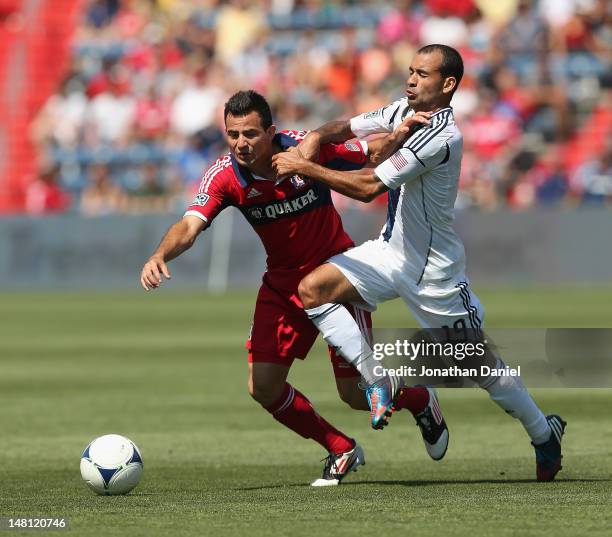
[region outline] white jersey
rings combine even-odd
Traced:
[[[423,282],[451,282],[465,273],[465,254],[463,245],[453,228],[453,211],[458,189],[463,144],[462,136],[455,123],[452,110],[449,106],[433,114],[430,125],[417,130],[399,150],[375,169],[376,176],[389,188],[387,221],[381,233],[381,239],[387,242],[403,272],[408,273],[417,285]],[[391,132],[400,125],[404,118],[413,113],[406,97],[378,110],[354,117],[351,121],[351,128],[354,134],[360,138],[374,133]]]

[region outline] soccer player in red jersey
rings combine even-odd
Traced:
[[[307,398],[286,381],[293,359],[305,359],[319,332],[304,313],[297,291],[300,280],[327,259],[355,245],[344,230],[339,215],[333,206],[329,187],[300,175],[278,178],[272,168],[272,155],[297,146],[306,133],[301,131],[276,131],[268,104],[262,96],[253,91],[241,91],[232,96],[225,105],[224,116],[230,153],[218,159],[204,175],[198,192],[182,219],[172,226],[142,270],[141,283],[145,290],[158,288],[164,278],[171,278],[167,263],[189,248],[198,236],[226,206],[235,206],[240,210],[260,237],[267,252],[267,267],[257,299],[251,334],[247,342],[249,371],[249,392],[276,420],[303,437],[315,440],[329,452],[322,477],[313,482],[313,486],[337,485],[349,473],[365,462],[363,450],[355,441],[334,427],[315,411]],[[344,170],[360,169],[368,162],[379,162],[392,152],[411,126],[407,121],[404,129],[371,143],[326,144],[321,146],[318,161],[326,166]],[[330,355],[340,397],[354,409],[369,410],[369,405],[359,385],[360,372],[330,349]],[[406,407],[416,414],[422,411],[428,397],[426,388],[409,388]],[[370,314],[354,306],[353,314],[366,338],[371,327]]]

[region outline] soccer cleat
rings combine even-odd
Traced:
[[[416,423],[420,430],[427,452],[432,459],[437,461],[442,459],[447,451],[449,440],[449,432],[441,411],[437,397],[436,391],[432,388],[426,388],[429,393],[429,401],[424,410],[415,416]]]
[[[337,486],[345,478],[348,473],[357,471],[357,467],[361,465],[365,465],[365,459],[363,450],[359,444],[355,443],[354,448],[350,451],[339,454],[330,453],[326,459],[322,477],[311,483],[312,487]]]
[[[561,442],[567,423],[557,415],[549,415],[546,418],[551,429],[551,434],[549,440],[542,444],[536,445],[532,442],[536,455],[536,467],[537,481],[542,482],[553,481],[557,473],[562,469],[561,462],[562,458],[561,449]]]
[[[371,411],[371,426],[375,429],[381,429],[385,427],[394,410],[394,404],[403,385],[401,378],[392,376],[386,376],[371,384],[366,389],[366,395]]]

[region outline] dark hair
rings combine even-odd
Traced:
[[[452,93],[454,93],[459,85],[464,73],[464,67],[462,58],[457,50],[449,46],[441,44],[432,44],[421,47],[417,52],[417,54],[427,54],[438,51],[442,54],[442,62],[440,68],[440,72],[443,78],[452,77],[456,78],[456,84]]]
[[[263,129],[268,129],[272,124],[272,114],[269,104],[263,96],[253,90],[246,91],[240,91],[231,96],[225,104],[224,111],[224,121],[230,113],[234,116],[244,116],[254,111],[258,113],[260,117]]]

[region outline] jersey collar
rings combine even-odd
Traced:
[[[288,150],[290,147],[294,147],[298,145],[298,141],[292,137],[286,134],[281,132],[276,134],[273,139],[274,144],[275,143],[284,151]]]
[[[441,114],[450,112],[452,115],[453,111],[453,108],[450,106],[448,106],[432,114],[432,117],[436,116]]]
[[[232,153],[230,153],[232,166],[236,176],[242,187],[245,188],[251,184],[255,179],[253,175],[249,169],[239,164]],[[292,137],[284,133],[278,133],[273,137],[273,142],[277,144],[284,152],[291,147],[297,146],[299,142]],[[283,178],[275,183],[276,184],[282,181]]]
[[[245,188],[255,180],[252,174],[249,169],[239,164],[235,158],[233,154],[230,153],[231,163],[235,174],[241,186]]]

